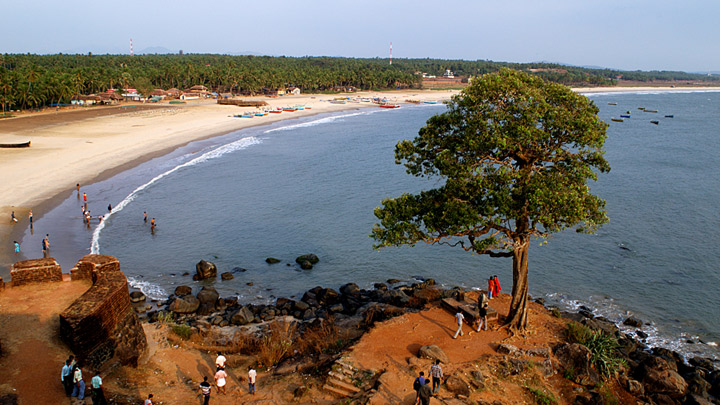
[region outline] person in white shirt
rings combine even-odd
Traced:
[[[462,329],[463,324],[464,316],[461,312],[457,312],[455,316],[457,321],[458,327],[458,328],[456,332],[453,337],[455,340],[458,336],[459,335],[463,337],[464,333]]]
[[[215,361],[216,367],[219,370],[224,370],[225,366],[225,364],[227,360],[225,356],[223,356],[221,352],[218,352],[218,355]]]
[[[251,366],[248,374],[249,392],[253,395],[255,395],[255,386],[257,374],[256,370]]]

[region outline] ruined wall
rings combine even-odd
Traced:
[[[138,318],[130,304],[127,280],[121,270],[118,259],[104,255],[88,255],[81,259],[71,273],[74,279],[92,278],[93,286],[60,315],[60,336],[73,351],[78,359],[86,364],[98,366],[116,356],[122,364],[136,366],[139,358],[147,347],[146,337]]]
[[[52,258],[43,258],[41,259],[35,259],[19,261],[12,265],[11,270],[11,278],[13,286],[19,286],[31,283],[42,282],[58,282],[62,281],[62,274],[60,265]]]

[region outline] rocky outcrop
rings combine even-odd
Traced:
[[[299,264],[302,269],[312,269],[313,266],[319,262],[319,258],[314,254],[307,254],[297,257],[295,261]]]
[[[427,358],[433,360],[438,360],[442,363],[449,364],[449,359],[443,350],[439,346],[435,345],[425,345],[420,348],[418,352],[418,357],[423,358]]]
[[[193,277],[194,280],[214,279],[217,275],[217,268],[215,264],[208,261],[202,260],[196,264],[196,273]]]
[[[599,383],[600,379],[598,373],[593,367],[591,361],[592,354],[588,348],[582,345],[575,343],[570,344],[564,343],[555,348],[555,355],[558,361],[567,374],[570,379],[579,384],[589,386],[593,386]]]
[[[89,275],[93,282],[92,287],[66,309],[60,316],[60,336],[75,354],[79,361],[92,366],[99,366],[113,358],[117,358],[121,364],[136,366],[140,357],[147,348],[147,341],[144,332],[136,314],[131,307],[127,280],[121,271],[119,261],[114,257],[102,255],[87,255],[81,259],[71,273],[80,277]]]
[[[62,275],[61,268],[54,258],[43,258],[41,259],[35,259],[19,261],[12,265],[10,274],[13,286],[19,286],[31,283],[58,282],[62,281]]]

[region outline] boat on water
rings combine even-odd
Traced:
[[[438,102],[439,101],[430,100],[427,100],[423,101],[423,103],[428,104],[437,104]]]
[[[0,148],[23,148],[30,147],[31,145],[31,141],[26,141],[28,142],[16,143],[0,143]]]
[[[653,120],[649,122],[656,125],[659,125],[659,121]]]
[[[663,117],[668,118],[674,118],[674,115],[666,115]]]
[[[621,118],[611,118],[611,121],[618,122],[622,122],[625,121]]]
[[[379,104],[379,107],[384,108],[398,108],[401,106],[397,104]]]
[[[642,111],[649,113],[656,113],[659,111],[655,110],[649,110],[645,109]]]
[[[638,110],[645,110],[645,108],[643,107],[638,107]]]
[[[631,116],[629,115],[625,115],[621,114],[620,117],[623,118],[631,118]]]
[[[617,105],[617,103],[615,102],[608,102],[608,105]]]

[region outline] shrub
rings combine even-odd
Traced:
[[[615,374],[625,363],[623,359],[619,356],[617,350],[620,346],[615,338],[607,334],[601,330],[592,331],[587,327],[581,324],[574,322],[569,322],[566,332],[567,342],[576,343],[586,346],[591,351],[592,355],[591,361],[597,371],[605,378]]]
[[[172,331],[183,340],[187,340],[191,337],[192,333],[192,329],[189,325],[185,324],[173,324],[171,327]]]
[[[297,327],[295,322],[288,322],[278,321],[270,323],[268,332],[259,340],[258,355],[259,362],[266,366],[274,366],[284,359],[289,352],[295,336]]]
[[[535,403],[539,405],[550,405],[558,403],[557,399],[550,393],[543,390],[538,389],[530,387],[526,387],[530,392],[533,396]]]

